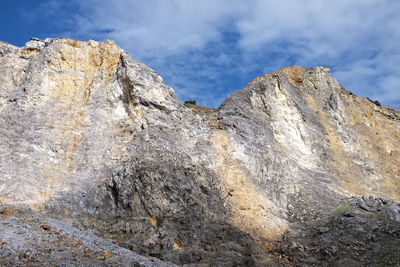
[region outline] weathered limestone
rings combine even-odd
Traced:
[[[271,265],[283,262],[271,253],[273,242],[288,231],[292,222],[317,218],[321,212],[335,208],[343,197],[369,195],[385,197],[393,201],[400,201],[400,112],[387,107],[379,107],[364,98],[355,96],[340,86],[325,66],[306,69],[294,66],[258,78],[226,99],[218,110],[184,107],[155,72],[132,58],[112,41],[100,43],[93,41],[83,42],[61,38],[43,40],[33,39],[21,48],[0,42],[0,201],[16,207],[24,205],[114,241],[134,251],[179,264],[201,263],[220,266],[243,265]]]

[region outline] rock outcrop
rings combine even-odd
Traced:
[[[347,91],[330,75],[327,67],[304,68],[291,67],[257,78],[245,88],[234,93],[216,110],[194,106],[186,107],[175,97],[174,93],[153,70],[134,60],[113,42],[83,42],[61,38],[43,40],[33,39],[21,48],[0,42],[0,121],[3,126],[0,133],[0,201],[16,209],[29,207],[43,216],[49,216],[112,241],[135,252],[179,264],[207,264],[216,266],[285,264],[285,259],[276,254],[278,244],[295,223],[319,218],[339,205],[345,197],[370,195],[400,202],[400,112],[388,107],[380,107]],[[288,261],[297,259],[288,255]]]
[[[279,241],[281,245],[277,253],[284,255],[290,261],[302,266],[398,266],[400,262],[400,218],[396,220],[393,215],[398,216],[400,206],[383,198],[355,198],[353,197],[344,202],[335,209],[325,214],[316,220],[312,221],[302,221],[292,225],[290,233],[286,235]]]
[[[44,217],[40,214],[31,210],[19,210],[14,213],[12,209],[8,207],[0,207],[0,260],[1,266],[94,266],[151,266],[158,267],[176,266],[171,264],[166,264],[154,258],[150,259],[139,255],[129,250],[117,246],[111,242],[95,236],[87,232],[82,231],[62,222]]]

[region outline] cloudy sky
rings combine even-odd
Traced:
[[[357,94],[380,100],[384,105],[400,108],[400,0],[273,0],[132,0],[14,0],[3,1],[0,13],[0,39],[21,46],[32,37],[46,38],[63,36],[83,40],[91,39],[98,40],[112,39],[138,59],[155,69],[176,92],[180,100],[196,99],[199,104],[216,107],[231,92],[242,88],[255,77],[291,65],[310,67],[318,65],[327,65],[331,67],[332,73],[346,88]]]

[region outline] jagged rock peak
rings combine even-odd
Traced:
[[[257,77],[252,81],[248,83],[246,87],[248,87],[258,81],[267,77],[279,74],[283,74],[294,84],[298,85],[302,84],[304,76],[305,73],[308,69],[298,66],[289,66],[281,69],[277,71]],[[321,67],[319,68],[324,68],[329,75],[329,71],[330,72],[329,68]]]
[[[318,66],[311,68],[305,68],[298,66],[289,66],[281,69],[277,71],[260,76],[256,78],[245,86],[248,87],[258,81],[275,75],[282,74],[293,84],[296,85],[301,85],[303,84],[303,80],[306,73],[307,72],[317,72],[324,75],[330,75],[330,68],[326,66]]]

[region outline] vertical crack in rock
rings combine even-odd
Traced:
[[[122,100],[125,104],[125,109],[127,113],[132,115],[132,112],[134,108],[137,104],[134,102],[132,94],[133,92],[133,87],[132,83],[133,83],[129,78],[127,74],[127,64],[124,58],[123,54],[122,53],[120,56],[120,62],[117,71],[118,82],[119,82],[122,89],[123,89],[123,93]]]
[[[115,207],[118,208],[119,204],[119,194],[118,185],[115,179],[113,178],[112,177],[111,184],[110,186],[109,184],[109,189],[111,193],[112,198],[114,202]]]

